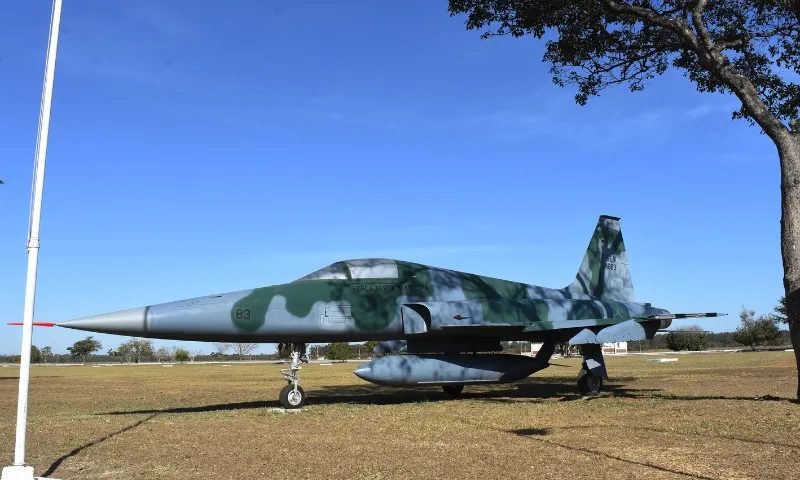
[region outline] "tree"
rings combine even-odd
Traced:
[[[46,346],[41,349],[41,356],[45,363],[47,363],[47,358],[52,356],[53,355],[51,346]]]
[[[154,354],[159,362],[163,360],[167,360],[171,357],[169,351],[166,346],[162,346],[155,350]]]
[[[354,352],[352,346],[348,343],[330,343],[328,349],[327,358],[334,360],[345,360],[355,357]]]
[[[152,340],[132,338],[131,339],[121,344],[117,349],[116,353],[120,356],[124,358],[126,362],[130,362],[134,358],[136,359],[136,363],[138,363],[145,357],[152,357],[154,354]]]
[[[774,307],[773,311],[772,316],[782,323],[788,323],[786,301],[785,295],[779,299],[779,303]]]
[[[220,355],[224,355],[227,351],[231,349],[232,345],[231,343],[222,342],[218,342],[213,344],[216,352]]]
[[[569,356],[572,350],[572,345],[569,344],[569,342],[556,342],[554,354],[555,353],[564,357]]]
[[[73,358],[78,358],[84,364],[89,355],[96,351],[100,350],[102,347],[101,343],[97,340],[93,339],[93,335],[82,340],[75,342],[72,346],[67,348]]]
[[[278,343],[276,348],[277,354],[279,359],[286,360],[291,358],[291,355],[295,348],[299,349],[300,353],[301,359],[307,359],[306,352],[307,348],[305,343]]]
[[[30,360],[31,363],[39,363],[42,361],[42,357],[41,352],[35,345],[31,345],[31,349]]]
[[[672,331],[667,334],[666,339],[667,347],[674,351],[688,350],[689,351],[698,351],[706,349],[708,346],[709,340],[708,336],[700,326],[694,325],[681,327],[675,331]]]
[[[132,346],[127,342],[118,346],[116,350],[110,350],[108,354],[121,357],[123,361],[129,363],[132,359],[134,352]]]
[[[293,350],[293,343],[282,342],[284,343],[278,343],[276,349],[279,358],[283,360],[289,359]]]
[[[175,360],[182,363],[188,360],[190,355],[188,351],[189,350],[187,350],[183,348],[177,348],[175,352],[175,357],[174,355]]]
[[[362,346],[362,350],[364,353],[365,351],[368,356],[370,355],[374,355],[374,354],[373,350],[383,342],[379,341],[375,340],[376,341],[369,341],[365,342]]]
[[[245,355],[249,355],[260,345],[256,343],[236,343],[233,344],[235,352],[236,352],[240,361]]]
[[[781,177],[781,248],[788,321],[797,367],[797,396],[800,401],[800,247],[800,190],[800,85],[794,82],[800,72],[800,0],[707,1],[651,0],[546,0],[449,0],[449,15],[467,14],[466,25],[467,30],[483,29],[482,38],[503,35],[519,37],[529,34],[540,40],[548,32],[554,37],[546,42],[543,61],[550,63],[555,85],[577,85],[576,102],[584,106],[589,98],[614,85],[627,84],[632,92],[644,89],[645,82],[673,67],[682,71],[700,92],[719,92],[734,94],[742,104],[732,115],[759,127],[776,145]]]
[[[200,356],[204,353],[202,351],[198,350],[194,350],[189,353],[189,357],[190,361],[194,361],[196,357]]]
[[[756,319],[754,310],[748,310],[743,308],[740,314],[741,325],[734,331],[734,340],[743,345],[751,347],[754,351],[757,345],[773,344],[781,335],[778,325],[779,320],[772,316],[760,316]]]

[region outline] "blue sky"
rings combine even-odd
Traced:
[[[380,2],[194,2],[168,1],[114,2],[64,2],[44,191],[36,320],[53,321],[201,295],[289,281],[342,258],[387,256],[553,287],[567,286],[575,274],[599,214],[621,216],[637,299],[677,312],[724,311],[730,316],[701,323],[715,332],[734,329],[742,304],[766,314],[782,294],[779,171],[775,147],[758,129],[730,119],[735,97],[700,93],[677,71],[652,80],[645,91],[633,94],[618,86],[581,108],[573,102],[574,88],[556,88],[541,57],[543,45],[532,38],[480,40],[478,32],[465,30],[462,17],[450,18],[446,1]],[[31,0],[0,5],[0,179],[0,321],[22,319],[30,190],[51,1]],[[57,329],[35,329],[34,344],[62,352],[86,333]],[[0,353],[19,353],[19,327],[0,326]],[[126,339],[99,334],[105,351]],[[208,344],[184,344],[207,350]]]

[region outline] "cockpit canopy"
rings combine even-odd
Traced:
[[[398,279],[399,276],[397,264],[392,259],[372,258],[367,259],[358,259],[336,262],[299,279],[296,281],[317,280],[338,280],[361,279]]]

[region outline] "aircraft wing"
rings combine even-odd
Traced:
[[[506,324],[497,324],[487,323],[468,325],[445,325],[440,328],[449,332],[461,331],[468,334],[495,333],[502,331],[515,332],[539,332],[579,328],[584,329],[614,325],[627,324],[631,322],[640,323],[659,320],[666,320],[688,318],[707,318],[728,315],[723,313],[709,312],[707,313],[691,313],[663,314],[634,317],[626,319],[615,318],[577,320],[568,320],[533,322],[526,327]]]

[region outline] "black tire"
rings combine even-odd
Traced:
[[[463,384],[455,384],[451,385],[443,385],[442,388],[445,393],[450,396],[455,398],[460,396],[463,390],[464,386]]]
[[[578,388],[581,395],[586,396],[596,396],[600,394],[603,381],[602,377],[597,376],[585,369],[581,369],[578,380]]]
[[[298,386],[297,389],[297,394],[295,394],[293,385],[289,384],[282,389],[279,396],[280,404],[286,409],[297,409],[302,407],[305,403],[306,397],[302,387]]]

